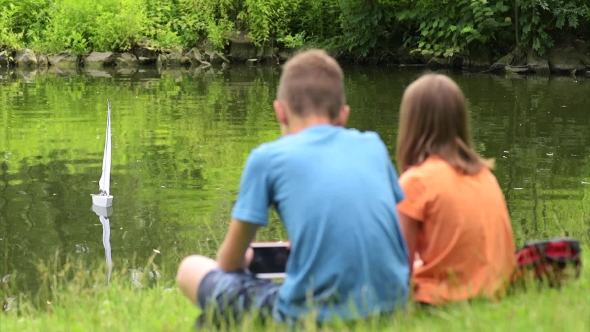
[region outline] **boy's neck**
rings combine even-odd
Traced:
[[[326,116],[320,116],[311,115],[303,117],[293,117],[290,121],[289,130],[288,134],[295,134],[307,128],[318,125],[335,125],[333,120]]]

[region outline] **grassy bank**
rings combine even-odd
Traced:
[[[3,282],[4,312],[0,316],[0,330],[5,331],[190,331],[199,311],[186,300],[174,286],[172,281],[164,282],[160,281],[148,287],[143,286],[149,284],[149,272],[143,278],[124,270],[113,273],[110,287],[105,284],[106,277],[100,268],[89,274],[86,269],[69,265],[58,273],[53,273],[51,267],[40,265],[40,277],[46,281],[46,287],[34,297],[16,296],[16,300],[7,300],[10,286]],[[590,327],[590,304],[589,300],[590,288],[589,247],[584,247],[584,267],[580,279],[569,283],[561,289],[551,289],[520,291],[499,302],[477,302],[470,305],[460,304],[426,312],[410,306],[408,312],[376,321],[368,321],[346,326],[338,324],[324,327],[325,331],[484,331],[587,331]],[[263,327],[247,319],[235,330],[246,331],[286,330],[283,326]],[[313,331],[318,329],[310,323],[305,330]],[[68,276],[72,278],[68,283],[63,281]],[[129,281],[129,274],[134,275],[133,281]]]
[[[409,53],[420,56],[450,57],[477,53],[480,57],[494,53],[500,56],[507,54],[517,45],[532,49],[540,55],[545,54],[558,40],[558,35],[570,35],[585,39],[590,33],[590,7],[586,0],[570,0],[543,2],[527,0],[451,0],[445,1],[423,0],[264,0],[87,0],[0,0],[0,49],[17,50],[26,47],[42,53],[55,53],[68,50],[76,55],[87,54],[92,51],[127,51],[140,44],[156,49],[175,47],[191,48],[206,41],[217,51],[227,51],[228,43],[236,31],[245,31],[256,46],[297,48],[314,45],[353,59],[400,57],[408,59]]]

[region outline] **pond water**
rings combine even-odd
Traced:
[[[41,260],[75,258],[91,267],[111,257],[114,270],[142,268],[153,254],[162,279],[172,281],[179,262],[187,254],[195,253],[213,256],[225,233],[237,191],[242,167],[250,150],[261,143],[279,137],[280,131],[275,121],[272,105],[280,75],[280,68],[256,68],[233,66],[223,70],[212,69],[64,72],[57,70],[42,73],[0,72],[0,278],[16,273],[12,283],[19,289],[34,290],[38,284],[37,263]],[[475,143],[479,153],[498,162],[495,173],[507,199],[518,247],[526,240],[569,235],[589,244],[590,234],[590,79],[566,77],[500,77],[481,74],[447,73],[458,82],[468,99]],[[421,74],[421,70],[346,67],[347,99],[352,109],[348,127],[377,131],[388,146],[393,160],[397,132],[398,108],[404,88]],[[97,193],[103,154],[108,99],[112,100],[112,161],[111,191],[114,196],[113,210],[107,230],[91,208],[91,193]],[[273,215],[270,226],[261,230],[258,240],[287,240],[277,215]]]

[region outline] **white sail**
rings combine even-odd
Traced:
[[[102,169],[102,174],[99,182],[99,186],[101,194],[108,196],[110,192],[110,182],[111,160],[111,103],[108,99],[108,111],[106,131],[105,144]]]
[[[109,218],[104,216],[99,216],[100,221],[103,227],[103,243],[105,250],[106,264],[107,262],[108,271],[107,280],[110,285],[110,280],[112,269],[111,247],[110,246],[110,227]]]

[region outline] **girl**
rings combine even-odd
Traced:
[[[480,158],[472,146],[465,97],[453,80],[443,75],[427,74],[414,82],[406,89],[401,103],[397,158],[401,174],[400,183],[405,193],[405,199],[397,205],[409,252],[410,263],[417,255],[422,260],[411,271],[414,287],[414,301],[433,305],[466,300],[479,296],[494,297],[505,292],[516,263],[514,256],[515,248],[509,216],[503,194],[495,177],[491,172],[494,162]]]

